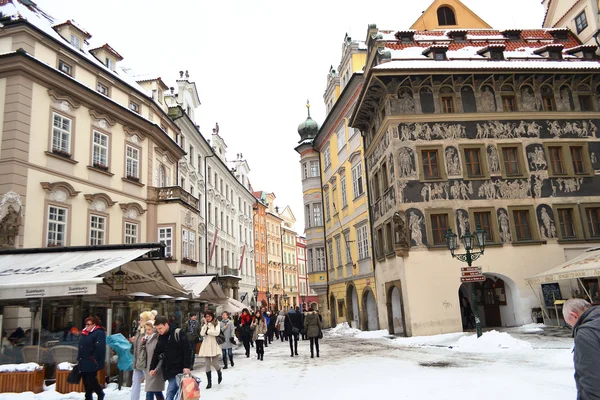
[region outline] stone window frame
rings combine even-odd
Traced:
[[[496,143],[500,160],[500,166],[502,178],[507,179],[524,179],[529,178],[527,165],[525,162],[525,157],[523,145],[522,143],[512,142],[508,142],[504,143]],[[509,148],[512,147],[517,147],[517,161],[519,169],[519,175],[507,175],[505,166],[504,153],[504,148]]]
[[[384,244],[384,248],[385,256],[388,257],[395,256],[394,241],[395,231],[394,224],[391,217],[387,220],[383,222],[383,231],[385,243]]]
[[[495,207],[471,207],[473,208],[468,208],[468,212],[471,230],[472,233],[477,229],[477,225],[475,217],[475,213],[489,212],[490,216],[493,240],[489,241],[486,238],[486,245],[490,244],[495,245],[495,244],[502,245],[502,244],[497,215],[497,211]]]
[[[448,219],[449,224],[448,228],[453,230],[453,232],[457,232],[456,225],[455,211],[451,208],[434,208],[432,209],[427,209],[423,212],[425,219],[428,248],[432,248],[447,249],[447,246],[445,242],[440,244],[434,244],[433,231],[432,229],[431,216],[434,215],[446,214]]]
[[[59,57],[57,61],[57,70],[71,77],[75,77],[75,71],[76,63],[72,60]],[[61,64],[65,65],[70,68],[71,72],[69,73],[61,69]]]
[[[416,163],[418,166],[419,180],[423,182],[440,182],[447,181],[448,179],[445,162],[445,156],[444,149],[442,143],[437,145],[429,145],[417,146],[416,151],[417,158]],[[422,150],[436,150],[438,154],[438,161],[439,177],[433,178],[425,178],[424,169],[422,159]]]
[[[110,214],[107,212],[101,212],[94,210],[88,209],[87,218],[87,224],[86,243],[91,246],[93,246],[91,243],[91,233],[92,231],[91,226],[91,222],[92,216],[101,217],[105,219],[104,236],[102,245],[109,244],[110,222]],[[107,209],[109,206],[107,204]]]
[[[548,164],[548,176],[552,178],[579,177],[589,177],[594,176],[594,169],[592,165],[589,150],[588,142],[578,141],[564,141],[545,141],[543,144],[545,154]],[[556,174],[553,169],[551,164],[550,151],[551,147],[557,147],[561,148],[561,153],[563,164],[565,170],[565,174]],[[571,147],[581,147],[583,152],[583,160],[585,172],[582,174],[576,174],[574,169],[571,151]]]
[[[127,238],[126,230],[127,228],[127,224],[136,225],[137,227],[136,243],[141,243],[141,225],[140,221],[127,218],[123,218],[122,223],[123,243],[127,244],[126,238]]]
[[[554,221],[558,237],[559,242],[570,242],[583,240],[586,236],[584,228],[583,220],[581,215],[579,207],[575,204],[571,203],[552,203],[552,208],[554,216]],[[575,237],[571,238],[565,238],[562,231],[560,223],[559,214],[559,210],[563,209],[568,209],[572,211],[572,217],[574,229]]]
[[[42,243],[41,247],[48,247],[48,236],[49,214],[49,207],[57,207],[62,208],[67,210],[67,218],[66,225],[65,240],[63,246],[70,246],[70,236],[72,224],[72,205],[67,203],[63,203],[46,199],[44,203],[44,226],[42,239]]]
[[[111,97],[111,90],[112,88],[108,81],[98,77],[96,81],[96,92],[97,92],[109,98]],[[99,85],[103,86],[107,89],[107,93],[105,94],[101,92],[98,90],[99,86]]]
[[[456,93],[452,87],[448,86],[443,86],[438,90],[439,104],[439,114],[455,114],[459,111],[457,107],[458,103],[457,102],[457,97]],[[449,112],[444,111],[444,105],[443,98],[450,98],[452,102],[451,106],[453,111]],[[443,93],[442,90],[447,88],[452,91],[448,93]]]
[[[135,184],[139,186],[145,186],[142,182],[143,170],[143,148],[140,146],[126,139],[123,146],[124,151],[123,156],[123,175],[122,180],[128,182]],[[127,147],[135,148],[138,152],[139,157],[138,162],[138,180],[136,181],[127,176]],[[165,185],[168,174],[168,168],[161,163],[163,165],[165,173]]]
[[[513,240],[512,244],[531,244],[540,243],[539,228],[538,224],[537,215],[534,205],[515,205],[513,206],[508,206],[507,210],[509,214],[509,222]],[[515,211],[529,211],[529,224],[531,236],[531,239],[525,240],[519,240],[518,238],[516,226],[515,221]]]
[[[583,215],[582,216],[581,221],[583,221],[583,227],[585,235],[585,239],[588,241],[595,241],[600,240],[600,235],[596,236],[591,236],[589,228],[589,222],[587,213],[587,209],[592,208],[600,208],[600,202],[594,203],[584,203],[580,204],[581,209]]]
[[[378,261],[381,261],[385,259],[385,239],[384,232],[383,227],[384,229],[383,223],[374,229],[375,237],[373,248],[374,248],[375,256]]]
[[[45,154],[52,157],[74,164],[79,163],[74,158],[76,135],[75,135],[77,124],[76,117],[74,112],[68,113],[51,106],[50,111],[49,133],[48,142],[48,149]],[[54,124],[54,114],[56,114],[71,121],[71,127],[69,143],[69,156],[61,155],[53,150]]]
[[[482,143],[476,144],[464,143],[466,144],[459,144],[459,152],[461,152],[462,159],[461,161],[463,173],[463,180],[487,180],[491,179],[488,165],[487,154],[487,150],[486,145]],[[468,175],[466,152],[465,150],[471,150],[475,149],[479,150],[481,170],[482,175],[472,177]]]
[[[112,160],[112,133],[106,130],[102,129],[92,126],[90,129],[90,149],[89,162],[88,169],[92,169],[97,172],[103,173],[111,176],[115,175],[110,172],[111,168]],[[95,146],[94,138],[95,132],[107,136],[108,140],[107,145],[107,161],[106,170],[94,165],[94,144]]]

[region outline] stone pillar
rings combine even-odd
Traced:
[[[239,300],[239,288],[236,284],[232,289],[233,289],[233,297],[235,300]]]

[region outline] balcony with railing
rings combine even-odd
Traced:
[[[198,199],[188,192],[178,186],[173,186],[169,187],[148,187],[148,197],[149,201],[153,201],[160,203],[180,202],[198,211],[200,206]]]
[[[237,268],[227,267],[229,266],[224,266],[220,268],[220,275],[225,276],[233,276],[238,277],[240,276],[240,272]]]

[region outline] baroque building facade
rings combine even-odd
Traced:
[[[267,236],[267,230],[266,213],[267,209],[266,198],[266,193],[262,192],[252,192],[257,200],[253,209],[254,216],[255,246],[255,266],[256,280],[257,298],[256,300],[261,307],[268,307],[268,300],[266,295],[268,290]]]
[[[377,268],[377,295],[385,299],[384,319],[393,333],[424,335],[463,330],[462,306],[475,284],[483,326],[512,326],[531,322],[533,310],[541,306],[524,279],[561,263],[600,238],[598,177],[600,144],[598,133],[600,66],[595,58],[596,46],[585,46],[567,29],[493,30],[383,31],[372,25],[367,34],[368,53],[364,84],[349,125],[361,131],[365,141],[365,154]],[[485,231],[488,245],[478,262],[486,279],[484,283],[461,283],[461,264],[451,258],[444,239],[449,228],[460,235],[479,226]]]

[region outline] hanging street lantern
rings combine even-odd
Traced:
[[[119,270],[115,272],[111,273],[113,282],[112,285],[112,290],[120,294],[122,292],[126,291],[127,286],[127,282],[126,279],[127,273],[123,272],[121,268],[119,268]]]

